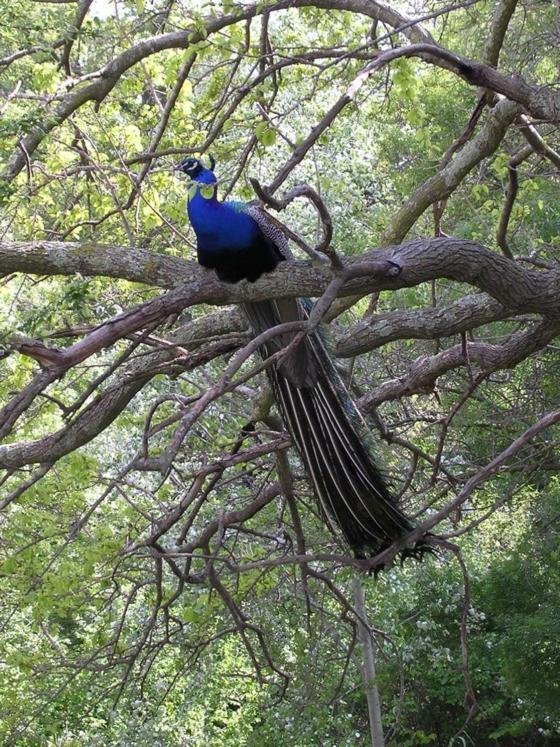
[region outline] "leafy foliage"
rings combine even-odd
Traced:
[[[320,520],[297,454],[288,457],[293,494],[286,488],[285,435],[270,405],[262,372],[211,400],[192,422],[169,465],[161,465],[179,426],[222,378],[226,365],[249,338],[236,312],[198,304],[169,326],[144,325],[48,380],[5,434],[6,448],[32,443],[45,447],[38,457],[2,472],[0,501],[0,742],[21,747],[97,745],[188,747],[357,747],[368,743],[368,712],[351,594],[355,562]],[[170,169],[186,153],[214,154],[221,193],[252,200],[251,176],[268,185],[291,162],[285,187],[310,183],[330,211],[337,253],[352,258],[383,242],[389,223],[444,166],[453,143],[455,164],[488,121],[492,95],[462,146],[461,139],[482,92],[452,71],[406,57],[374,72],[297,159],[312,131],[378,56],[395,46],[430,38],[466,57],[483,60],[496,6],[483,1],[443,12],[440,4],[425,2],[414,9],[426,21],[408,24],[395,9],[363,3],[258,3],[162,1],[66,3],[0,0],[0,162],[1,243],[44,262],[55,241],[56,263],[41,271],[0,269],[0,402],[14,407],[48,371],[29,355],[29,338],[65,350],[126,310],[152,300],[163,289],[157,259],[194,258],[194,241],[184,214],[189,188]],[[364,580],[375,638],[378,680],[388,745],[555,745],[560,738],[560,579],[558,433],[557,425],[541,432],[433,530],[456,542],[471,584],[466,609],[464,578],[455,555],[440,548],[438,556]],[[388,442],[375,448],[407,512],[419,522],[429,519],[543,414],[558,408],[558,350],[552,334],[543,344],[494,369],[466,356],[419,386],[381,399],[369,423]],[[409,237],[448,235],[479,242],[500,253],[496,238],[515,156],[527,146],[517,118],[489,156],[474,161],[448,196],[437,195],[416,216]],[[540,316],[512,310],[483,322],[432,335],[406,327],[343,366],[343,375],[358,400],[459,346],[487,345],[488,355],[537,328]],[[548,149],[530,150],[516,167],[518,187],[506,235],[518,268],[556,271],[560,232],[557,122],[534,123]],[[513,12],[497,67],[549,92],[557,88],[559,53],[557,5],[523,4]],[[364,324],[391,326],[399,312],[442,314],[473,292],[447,275],[432,281],[359,299],[330,325],[337,349]],[[311,245],[319,243],[322,228],[309,204],[295,199],[279,217]],[[144,249],[141,284],[112,271],[125,260],[137,261],[132,248]],[[279,481],[278,490],[246,517],[238,517]],[[64,249],[70,243],[81,272],[68,271]],[[470,677],[477,708],[465,708],[465,683]],[[50,455],[67,436],[76,440],[60,459]],[[140,46],[118,75],[111,64]],[[154,50],[165,34],[182,36]],[[63,118],[59,112],[70,100],[78,104]],[[97,96],[78,101],[101,82]],[[239,373],[248,374],[254,362],[245,361]]]

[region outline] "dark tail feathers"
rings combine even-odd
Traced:
[[[367,450],[359,431],[360,416],[336,372],[319,334],[313,333],[280,366],[268,368],[269,378],[280,410],[305,465],[326,522],[334,532],[338,526],[358,557],[375,555],[411,531],[413,526],[397,506],[386,484]],[[243,305],[244,310],[256,334],[282,322],[306,318],[307,313],[300,301],[266,301]],[[288,343],[285,335],[264,346],[263,355],[269,356]],[[404,551],[408,555],[419,556],[425,546],[421,543]]]

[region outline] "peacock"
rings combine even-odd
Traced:
[[[412,531],[413,526],[397,505],[387,484],[371,456],[361,433],[363,422],[336,370],[319,331],[314,330],[266,370],[275,399],[283,420],[301,457],[326,523],[335,534],[340,530],[356,556],[362,558],[376,555]],[[272,272],[280,263],[290,258],[287,238],[277,223],[260,207],[237,201],[219,201],[214,161],[211,157],[209,169],[199,158],[187,157],[175,167],[190,178],[188,206],[188,214],[197,239],[197,257],[200,264],[215,271],[219,279],[227,283],[254,282],[264,273]],[[255,336],[279,324],[307,319],[310,307],[306,299],[281,299],[244,303],[241,307]],[[266,358],[286,348],[293,339],[294,332],[273,337],[261,346],[260,353]],[[403,550],[403,554],[419,557],[426,546],[420,542]]]

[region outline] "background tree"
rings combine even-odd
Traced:
[[[232,305],[243,300],[306,295],[317,298],[334,356],[377,440],[374,446],[406,510],[439,549],[437,559],[365,579],[388,745],[555,744],[560,733],[558,402],[559,268],[559,9],[553,2],[471,1],[447,6],[432,2],[395,7],[373,0],[286,0],[258,2],[0,0],[1,226],[0,535],[0,732],[2,743],[22,745],[278,745],[365,745],[368,711],[360,676],[352,577],[383,560],[389,568],[398,546],[371,560],[357,562],[321,522],[305,475],[274,408],[244,320]],[[225,285],[191,261],[194,243],[185,215],[187,186],[170,172],[181,156],[214,153],[222,194],[263,200],[292,231],[297,258],[254,284]],[[386,259],[399,265],[399,275],[388,275]]]

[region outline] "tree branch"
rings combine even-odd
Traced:
[[[334,10],[342,10],[365,15],[397,27],[406,24],[409,20],[385,4],[371,0],[280,0],[274,4],[263,6],[259,3],[247,6],[236,6],[233,13],[209,18],[204,22],[202,31],[195,28],[155,36],[141,41],[120,53],[100,69],[75,81],[76,87],[62,98],[53,111],[46,114],[43,122],[33,128],[19,142],[9,162],[7,171],[2,178],[10,183],[26,166],[27,158],[31,157],[45,137],[81,107],[91,101],[95,101],[97,108],[128,70],[145,58],[168,49],[186,49],[229,26],[257,16],[264,12],[269,13],[296,7],[315,7]],[[415,25],[402,32],[410,38],[430,43],[432,37]]]
[[[466,365],[478,364],[484,373],[490,373],[499,369],[511,368],[543,347],[560,334],[560,321],[543,321],[513,335],[502,345],[493,345],[479,342],[463,344],[459,344],[430,357],[421,356],[413,362],[405,376],[387,381],[368,394],[360,398],[357,404],[362,412],[373,411],[380,403],[417,393],[424,394],[431,393],[438,377],[451,370]]]
[[[106,276],[170,287],[175,286],[170,292],[143,306],[143,315],[138,315],[138,322],[149,323],[160,314],[171,314],[200,303],[220,305],[289,297],[319,297],[333,279],[329,268],[313,266],[307,261],[287,261],[280,264],[274,273],[266,274],[254,283],[241,282],[235,285],[220,282],[212,271],[205,270],[195,263],[140,249],[92,244],[67,244],[60,242],[2,242],[0,246],[0,261],[8,272],[23,272],[42,275],[72,275],[77,272],[87,276]],[[484,291],[513,312],[530,312],[552,317],[559,315],[560,272],[556,270],[540,271],[526,269],[517,263],[486,248],[476,241],[445,237],[414,240],[400,245],[372,250],[355,259],[343,259],[344,271],[351,274],[339,291],[339,296],[410,287],[438,278],[444,278],[473,285]],[[402,270],[394,276],[386,268],[396,265]],[[131,314],[127,312],[114,320]]]
[[[366,353],[396,339],[436,339],[462,333],[487,323],[511,316],[511,311],[488,295],[480,293],[467,296],[448,306],[423,309],[403,310],[392,311],[367,317],[357,324],[344,331],[337,341],[336,355],[345,358]]]

